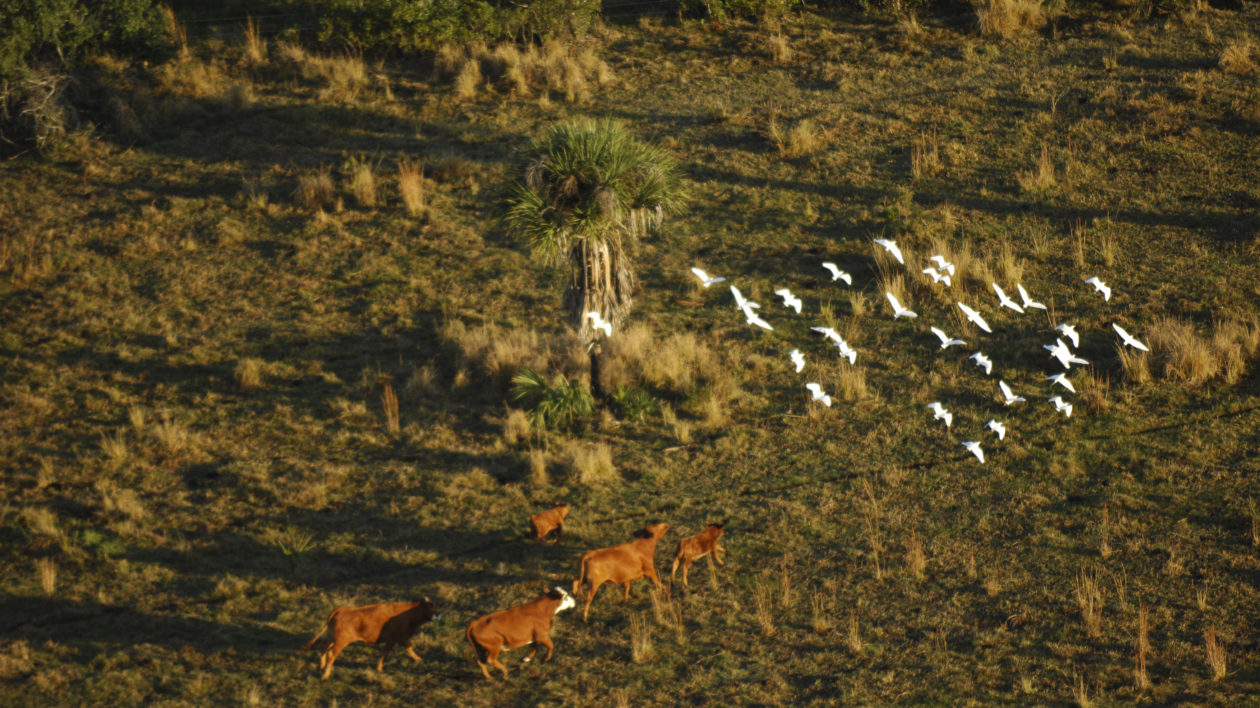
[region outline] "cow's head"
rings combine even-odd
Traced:
[[[644,527],[640,533],[642,538],[660,539],[668,530],[670,526],[666,523],[653,523]]]
[[[437,621],[441,619],[442,615],[436,612],[436,609],[430,598],[426,596],[417,605],[422,608],[423,613],[428,615],[429,620],[433,621]]]
[[[711,522],[707,524],[708,528],[714,530],[715,535],[719,536],[725,533],[723,529],[726,523],[725,519],[724,521],[720,522]]]
[[[559,586],[555,586],[547,593],[547,597],[554,600],[561,600],[553,614],[557,614],[565,610],[572,608],[576,606],[576,602],[572,595]]]

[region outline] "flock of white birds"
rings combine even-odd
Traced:
[[[1059,334],[1053,343],[1042,345],[1065,369],[1044,378],[1050,386],[1059,386],[1073,394],[1077,391],[1067,375],[1073,365],[1089,365],[1088,361],[1071,351],[1080,347],[1080,336],[1074,325],[1064,322],[1053,328]],[[1011,299],[998,284],[990,283],[998,299],[998,306],[1024,315],[1030,310],[1047,310],[1046,306],[1034,300],[1022,284],[1015,284],[1020,302]],[[929,276],[934,286],[951,287],[956,267],[939,254],[927,259],[933,264],[919,271]],[[737,308],[745,315],[747,324],[766,330],[775,329],[758,312],[762,306],[746,298],[736,286],[730,285]],[[858,353],[833,327],[818,325],[810,329],[825,336],[837,350],[840,358],[855,366]],[[985,333],[992,334],[993,330],[978,310],[960,301],[955,302],[968,321]],[[817,381],[803,384],[810,395],[809,401],[831,408],[832,398]],[[783,301],[783,306],[799,315],[803,313],[803,301],[787,288],[773,290]],[[917,313],[903,306],[892,292],[884,292],[893,312],[893,319],[918,318]],[[940,340],[940,350],[967,346],[965,340],[951,336],[933,325],[929,330]],[[935,401],[926,406],[933,414],[933,420],[941,420],[948,430],[952,427],[953,413],[945,408],[941,401]],[[853,277],[832,262],[823,262],[820,266],[829,273],[831,282],[841,281],[851,288]],[[1148,347],[1116,323],[1111,324],[1123,345],[1149,352]],[[1016,394],[1004,380],[999,379],[998,386],[1004,406],[1026,402],[1025,398]],[[874,244],[884,249],[901,265],[906,266],[905,256],[893,240],[875,239]],[[967,358],[988,375],[992,376],[993,362],[983,351],[977,350]],[[705,289],[726,281],[725,277],[712,277],[699,267],[690,269]],[[1059,394],[1045,398],[1057,411],[1070,418],[1074,407]],[[981,463],[985,463],[985,452],[979,440],[968,440],[960,444]],[[611,336],[613,327],[596,312],[588,312],[587,316],[595,328],[604,332],[605,337]],[[982,428],[992,431],[999,442],[1005,439],[1007,428],[1004,422],[991,418]],[[799,374],[808,366],[805,355],[795,347],[788,354],[795,372]],[[1096,276],[1085,279],[1109,304],[1112,289]]]

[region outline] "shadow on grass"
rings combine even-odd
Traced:
[[[262,624],[223,624],[200,619],[139,611],[129,607],[103,604],[98,602],[34,597],[8,597],[0,601],[0,617],[10,618],[0,630],[0,638],[10,641],[23,640],[40,643],[51,641],[79,649],[82,658],[88,659],[121,646],[152,644],[173,648],[190,646],[205,650],[223,650],[244,647],[291,647],[300,644],[304,638]]]

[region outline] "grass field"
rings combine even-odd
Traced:
[[[168,66],[136,68],[102,57],[98,76],[116,101],[47,160],[24,155],[0,164],[0,637],[3,705],[377,705],[970,704],[1095,705],[1260,703],[1260,377],[1260,84],[1256,6],[1142,14],[1137,6],[1059,19],[1039,32],[1002,39],[977,34],[974,13],[899,21],[806,15],[755,25],[634,24],[604,28],[587,43],[521,51],[470,46],[416,62],[321,54],[245,35],[199,45]],[[610,340],[606,375],[647,402],[640,417],[599,413],[581,432],[530,432],[508,396],[511,375],[526,367],[581,380],[587,363],[559,312],[564,272],[538,263],[498,223],[505,189],[521,172],[514,152],[557,120],[610,117],[669,150],[688,177],[690,208],[634,250],[642,290],[629,323]],[[572,584],[581,552],[621,542],[653,519],[671,523],[655,565],[667,572],[676,540],[727,518],[727,564],[653,596],[638,582],[628,603],[605,588],[584,625],[578,609],[557,618],[553,663],[522,665],[523,652],[509,652],[510,682],[483,680],[462,633],[472,618]],[[354,644],[321,683],[315,654],[297,652],[335,606],[414,599],[429,595],[445,616],[418,635],[419,665],[396,653],[377,675],[374,648]],[[1060,370],[1042,348],[1065,320],[1083,333],[1071,418],[1053,413],[1045,376]],[[773,333],[746,327],[723,284],[704,291],[687,270],[697,264],[761,302]],[[572,506],[563,544],[529,543],[527,515],[564,499]],[[988,283],[1024,284],[1049,313],[1000,311]],[[810,325],[833,324],[860,353],[856,365],[841,362]],[[948,292],[917,272],[942,251],[961,269]],[[1151,345],[1150,355],[1118,352],[1113,321]],[[818,381],[838,399],[830,410],[808,403],[803,382]],[[882,292],[893,288],[919,319],[894,321]],[[981,308],[994,335],[964,322],[955,300]],[[790,314],[772,293],[785,285],[805,300],[805,314]],[[931,324],[969,341],[967,351],[938,349]],[[871,239],[895,238],[912,269],[883,256]],[[991,378],[965,359],[978,343],[995,361]],[[852,288],[828,282],[822,260],[853,273]],[[925,410],[936,399],[956,414],[948,431]],[[998,377],[1030,400],[1003,408]],[[1108,303],[1082,281],[1094,274],[1115,289]],[[982,424],[1004,419],[1011,433],[999,444]],[[981,439],[989,459],[982,466],[960,446]],[[786,357],[796,347],[810,359],[798,376]]]

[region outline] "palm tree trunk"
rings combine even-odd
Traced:
[[[597,342],[593,342],[589,349],[590,367],[589,371],[590,375],[590,388],[593,399],[598,403],[603,403],[606,398],[606,393],[602,380],[602,346]]]

